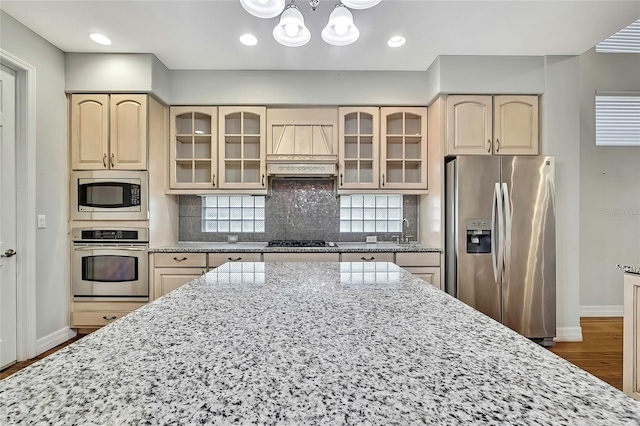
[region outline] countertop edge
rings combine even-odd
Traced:
[[[404,246],[391,244],[387,245],[365,244],[360,245],[342,246],[339,242],[337,247],[302,248],[294,247],[267,247],[265,243],[248,244],[208,243],[177,243],[179,244],[148,248],[150,253],[240,253],[244,252],[263,253],[345,253],[372,252],[427,252],[441,253],[443,249],[436,247],[414,245]]]
[[[623,271],[626,273],[634,274],[636,275],[640,275],[640,265],[630,265],[616,264],[616,269]]]

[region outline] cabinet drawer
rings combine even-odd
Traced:
[[[441,289],[440,268],[438,267],[405,267],[405,269],[413,275],[431,284],[435,287]]]
[[[394,254],[391,252],[361,252],[357,253],[341,253],[341,261],[344,262],[394,262]]]
[[[252,252],[236,253],[228,252],[230,253],[208,253],[208,265],[211,269],[219,266],[227,262],[261,262],[261,253]]]
[[[206,253],[154,253],[154,267],[198,267],[205,268],[207,265]]]
[[[307,253],[264,253],[264,261],[267,262],[339,262],[339,253],[315,253],[309,252]]]
[[[396,255],[396,261],[395,263],[399,266],[440,266],[440,253],[436,252],[397,252]]]
[[[71,319],[72,327],[89,327],[104,326],[120,318],[129,313],[128,311],[97,311],[95,312],[72,312]]]

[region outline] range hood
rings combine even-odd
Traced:
[[[309,177],[320,176],[336,176],[338,159],[337,150],[337,115],[335,109],[274,109],[267,112],[268,133],[268,146],[266,158],[267,168],[267,174],[275,176]]]

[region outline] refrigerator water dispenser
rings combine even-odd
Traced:
[[[472,254],[491,254],[491,228],[489,219],[468,219],[466,222],[466,252]]]

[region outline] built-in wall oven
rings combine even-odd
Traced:
[[[108,171],[76,171],[71,174],[70,191],[70,215],[72,220],[148,220],[148,171],[122,171],[110,170]]]
[[[72,233],[72,254],[71,258],[73,299],[79,301],[149,301],[148,261],[148,228],[125,228],[117,229],[95,228],[73,228]]]

